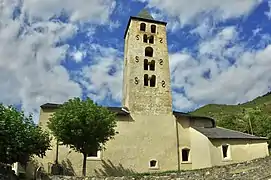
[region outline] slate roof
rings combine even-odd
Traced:
[[[126,112],[124,108],[120,107],[105,107],[107,108],[111,111],[117,113],[117,115],[128,115],[129,113],[127,111]],[[59,105],[62,105],[60,104],[51,103],[47,103],[40,106],[42,109],[55,109],[59,107]]]
[[[244,133],[219,127],[215,127],[215,120],[211,118],[202,116],[196,116],[186,113],[181,112],[173,111],[173,115],[176,117],[183,117],[183,116],[192,118],[197,119],[202,119],[202,118],[210,120],[213,122],[213,126],[212,128],[200,127],[192,127],[210,139],[246,139],[263,140],[267,140],[267,138],[263,137],[259,137]],[[125,108],[121,107],[106,107],[113,112],[117,113],[117,115],[125,116],[129,115],[129,113]],[[47,103],[40,106],[43,109],[53,109],[57,108],[62,104],[51,103]]]
[[[154,20],[154,19],[149,13],[146,9],[142,9],[138,14],[136,17],[142,18],[145,19]]]
[[[206,119],[212,121],[213,127],[215,127],[216,126],[215,121],[215,120],[209,117],[203,116],[198,116],[187,113],[180,112],[174,111],[173,110],[173,115],[176,117],[183,117],[183,116],[195,119]]]
[[[202,116],[196,116],[186,113],[181,112],[173,111],[173,115],[176,117],[182,117],[184,116],[194,118],[202,118],[212,120],[214,125],[215,125],[215,120],[211,118]],[[117,113],[119,115],[127,115],[129,114],[125,108],[121,107],[106,107],[113,112]],[[43,109],[54,109],[58,108],[61,104],[53,103],[47,103],[40,106]]]
[[[210,139],[246,139],[263,140],[267,140],[267,138],[263,137],[259,137],[252,135],[236,131],[223,128],[219,127],[209,128],[197,127],[193,127],[193,128],[201,133]]]
[[[161,21],[155,20],[149,13],[146,9],[142,9],[138,14],[137,16],[130,16],[129,21],[128,21],[126,29],[124,34],[124,38],[125,38],[128,30],[129,24],[130,26],[131,19],[142,21],[153,23],[157,24],[161,24],[165,25],[168,23]]]

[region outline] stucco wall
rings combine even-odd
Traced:
[[[165,171],[168,170],[177,170],[177,149],[175,119],[174,115],[146,116],[134,114],[132,117],[132,121],[119,121],[117,130],[119,133],[115,138],[115,139],[109,142],[106,147],[108,149],[103,152],[103,159],[105,160],[109,159],[117,166],[119,162],[124,168],[135,170],[139,172],[157,171],[149,168],[149,161],[153,159],[158,161],[159,170]]]
[[[186,162],[182,162],[182,149],[187,148],[191,150],[190,130],[190,123],[189,118],[185,117],[181,117],[177,119],[178,131],[179,149],[179,157],[180,169],[191,169],[192,167],[192,160],[190,155],[190,161]],[[191,151],[190,154],[191,155]]]
[[[194,129],[190,127],[191,146],[191,155],[192,165],[192,169],[197,169],[201,168],[210,167],[212,166],[211,161],[210,146],[210,142],[208,138],[199,132]]]
[[[101,156],[104,161],[98,160],[87,160],[87,174],[91,175],[95,174],[95,170],[100,172],[100,169],[106,173],[109,173],[112,168],[116,168],[120,170],[120,173],[126,173],[130,170],[136,172],[162,171],[171,170],[177,170],[178,161],[177,154],[176,125],[175,118],[172,114],[155,116],[145,116],[136,114],[134,115],[123,117],[118,117],[117,127],[116,129],[119,133],[114,140],[109,141],[106,146],[106,150],[101,152]],[[66,166],[71,165],[70,168],[75,174],[80,175],[82,170],[82,160],[83,156],[79,153],[77,153],[65,146],[59,146],[59,162],[65,161]],[[56,153],[55,141],[53,141],[53,146],[52,150],[48,151],[43,159],[38,158],[39,162],[43,163],[44,168],[47,172],[50,171],[49,167],[50,163],[53,163],[55,159]],[[53,111],[42,111],[40,118],[42,125],[45,125],[45,120],[46,122]],[[158,161],[158,169],[149,169],[149,161],[153,159]],[[110,168],[107,165],[113,166]]]
[[[221,139],[214,139],[216,140],[211,140],[210,149],[211,149],[212,163],[214,165],[223,165],[227,164],[240,162],[254,159],[264,157],[269,155],[267,142],[263,140],[249,140]],[[228,144],[229,146],[229,152],[230,158],[225,160],[222,155],[222,145],[224,144]]]
[[[51,150],[46,151],[46,157],[42,158],[36,157],[35,158],[38,163],[37,166],[42,166],[46,172],[47,170],[48,172],[48,166],[55,161],[56,155],[56,140],[55,140],[52,135],[51,148]],[[47,128],[47,123],[51,115],[54,113],[55,109],[41,109],[40,112],[40,116],[39,123],[38,125],[42,127],[44,130],[48,130],[49,132],[48,126]]]

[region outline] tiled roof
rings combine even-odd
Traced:
[[[197,127],[193,127],[193,128],[201,133],[210,139],[256,139],[254,140],[259,139],[265,140],[268,138],[263,137],[259,137],[252,135],[236,131],[223,128],[219,127],[209,128]]]

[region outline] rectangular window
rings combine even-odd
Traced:
[[[87,160],[101,160],[101,151],[97,150],[99,151],[94,151],[88,154],[87,156]]]
[[[222,153],[223,159],[227,159],[230,158],[229,155],[229,145],[222,145]]]
[[[188,162],[189,160],[189,156],[190,150],[186,148],[184,149],[182,149],[182,161],[184,162]]]

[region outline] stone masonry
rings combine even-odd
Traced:
[[[174,180],[172,179],[181,180],[228,180],[232,179],[237,180],[266,180],[271,179],[271,156],[264,158],[251,161],[242,163],[210,168],[202,169],[201,170],[185,171],[178,173],[162,173],[158,174],[148,175],[141,174],[128,176],[118,177],[72,177],[54,176],[50,177],[50,180],[150,180],[154,179],[159,180]]]

